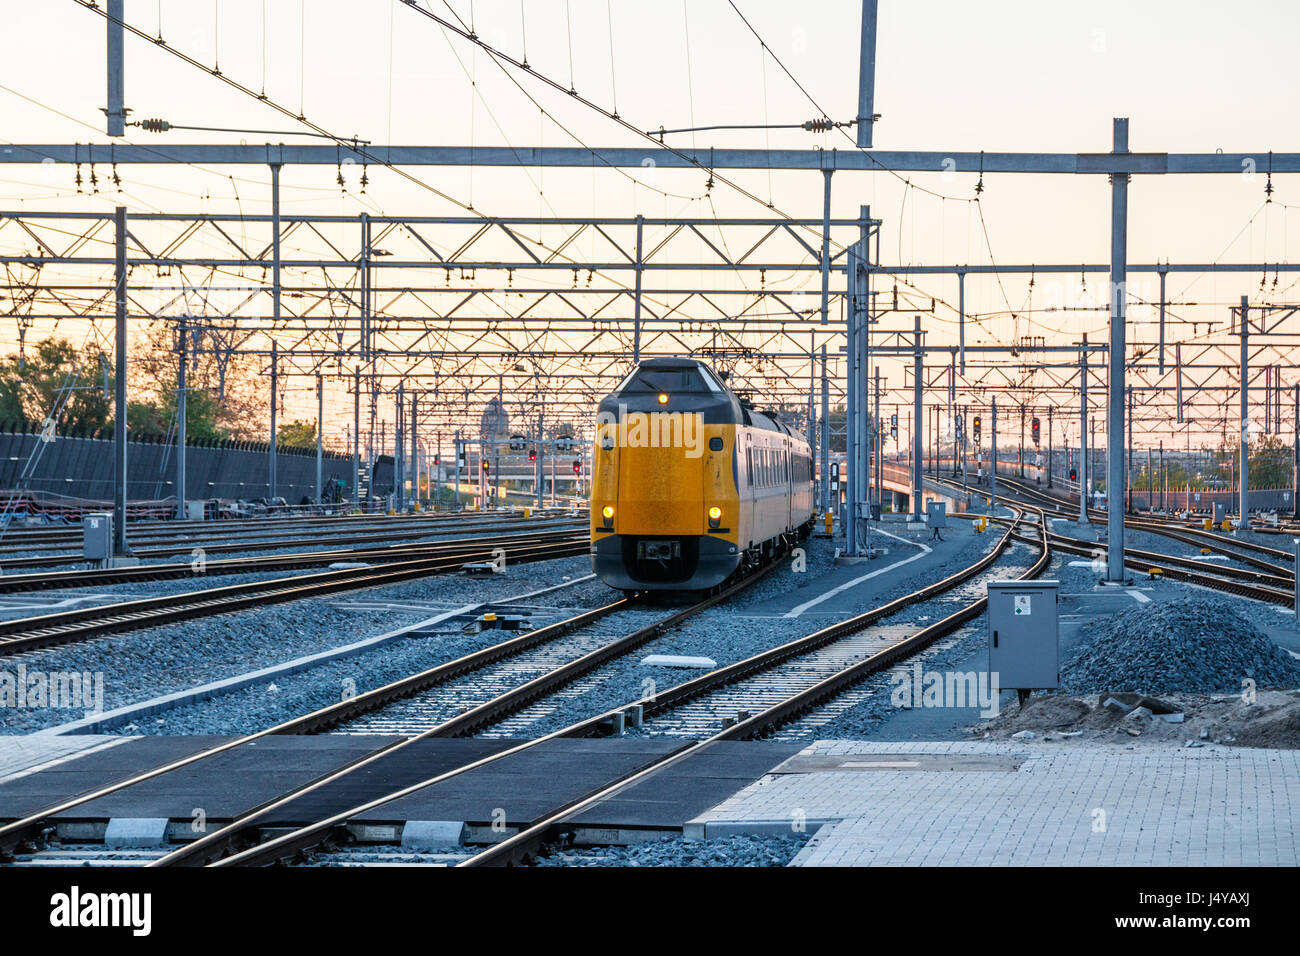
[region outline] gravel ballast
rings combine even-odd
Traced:
[[[555,851],[534,861],[535,866],[552,867],[592,866],[597,867],[782,867],[789,864],[806,843],[808,837],[803,834],[775,836],[745,835],[703,840],[673,838],[624,846],[594,847]]]
[[[652,654],[708,657],[721,667],[804,636],[831,622],[811,615],[790,620],[756,610],[774,590],[796,588],[804,575],[792,573],[786,566],[725,603],[688,620],[629,655],[617,659],[493,727],[481,732],[480,736],[530,738],[547,733],[699,676],[714,668],[662,668],[643,665],[640,661]],[[883,623],[925,626],[980,596],[981,590],[970,581],[940,598],[905,609]],[[879,606],[933,582],[936,571],[909,573],[906,566],[878,593],[863,588],[860,596],[854,595],[853,607],[836,615],[834,621]],[[997,536],[973,536],[946,565],[942,574],[949,574],[971,563],[996,544]],[[833,562],[833,544],[826,539],[810,539],[806,544],[810,573],[820,562]],[[1023,553],[1026,566],[1034,560],[1032,549],[1017,547],[995,566],[997,576],[1019,574],[1019,555]],[[647,731],[628,728],[628,736],[640,736]]]
[[[102,675],[105,711],[351,643],[427,619],[439,608],[502,600],[590,574],[585,555],[553,561],[517,565],[494,577],[469,579],[459,575],[439,575],[314,599],[270,606],[100,638],[31,653],[21,659],[28,673],[69,671]],[[171,724],[172,713],[149,718],[132,732],[182,733],[247,732],[288,716],[295,703],[259,683],[256,695],[238,693],[184,708],[196,712]],[[321,683],[309,696],[327,703],[339,699],[341,680],[351,677],[362,690],[413,662],[394,652],[399,647],[421,656],[417,644],[434,645],[443,639],[433,638],[385,645],[394,650],[393,671],[383,665],[363,670],[362,657],[345,658],[321,669]],[[83,709],[45,707],[7,710],[1,734],[22,734],[83,718]],[[557,607],[596,606],[618,598],[617,594],[594,579],[532,599],[529,603]],[[452,638],[436,648],[435,659],[449,659],[471,648]],[[419,606],[340,609],[339,602],[418,602]],[[501,640],[489,632],[482,642]]]
[[[1300,662],[1272,641],[1226,601],[1197,597],[1155,603],[1120,614],[1100,622],[1063,662],[1061,674],[1063,689],[1074,694],[1113,691],[1213,693],[1240,689],[1243,678],[1250,678],[1263,687],[1300,687]]]

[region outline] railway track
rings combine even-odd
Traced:
[[[83,804],[252,743],[273,734],[299,734],[323,731],[349,720],[357,720],[376,709],[535,649],[631,607],[636,602],[625,598],[550,625],[256,733],[227,742],[53,806],[33,816],[0,827],[0,855],[13,856],[27,846],[39,844],[49,818]],[[397,741],[332,774],[288,794],[268,806],[258,808],[253,816],[261,815],[334,780],[427,737],[451,735],[523,704],[646,642],[671,627],[737,594],[778,566],[775,561],[758,572],[656,622],[548,671],[543,675],[492,698],[484,706],[469,710],[431,732]],[[166,865],[204,861],[226,850],[253,820],[240,820],[155,862]],[[584,535],[582,552],[590,547]]]
[[[1294,586],[1294,556],[1278,549],[1236,539],[1183,524],[1125,517],[1125,528],[1156,534],[1198,548],[1205,549],[1259,570],[1264,574],[1252,574],[1241,569],[1218,567],[1211,572],[1202,565],[1187,564],[1188,559],[1158,553],[1126,548],[1126,557],[1132,555],[1135,559],[1160,562],[1207,574],[1253,581],[1260,585],[1285,588]],[[1012,487],[1020,499],[1045,508],[1077,508],[1077,504],[1052,496],[1014,480],[999,477],[999,485]],[[1094,523],[1103,527],[1107,524],[1105,513],[1090,508],[1090,516]],[[956,488],[956,484],[944,478],[931,478],[936,482]],[[1103,544],[1099,543],[1087,553],[1098,550],[1105,551]],[[1278,560],[1291,561],[1291,568],[1278,564]],[[1078,539],[1060,538],[1064,542]]]
[[[0,657],[103,635],[215,615],[248,608],[388,584],[437,573],[459,570],[467,563],[490,560],[497,549],[504,549],[507,562],[520,563],[586,554],[590,543],[586,531],[542,537],[523,535],[475,540],[446,552],[394,561],[377,567],[349,568],[162,596],[0,622]]]
[[[481,536],[369,548],[311,551],[208,560],[205,554],[201,560],[164,564],[152,564],[115,568],[78,569],[35,573],[0,575],[0,594],[114,585],[118,584],[300,569],[326,566],[341,562],[388,563],[465,547],[482,540]],[[478,529],[485,533],[497,532],[506,535],[531,534],[540,539],[548,533],[558,539],[569,536],[586,525],[564,521],[557,524],[554,531],[537,531],[537,525],[496,525]],[[244,550],[242,544],[226,550]]]
[[[302,795],[303,789],[261,809],[253,816],[181,849],[149,865],[212,863],[221,866],[254,865],[286,860],[324,842],[349,818],[406,795],[557,738],[602,736],[618,732],[627,718],[643,727],[717,690],[775,670],[841,640],[909,607],[929,600],[973,578],[993,565],[1012,543],[1014,527],[1008,529],[991,552],[958,573],[873,610],[647,698],[643,698],[424,781],[319,822],[241,850],[234,837],[256,825],[256,817]],[[564,817],[594,803],[613,789],[629,784],[720,741],[761,736],[866,677],[918,651],[982,613],[987,599],[980,597],[936,622],[844,666],[819,670],[795,692],[788,693],[757,714],[737,714],[703,740],[684,740],[681,746],[646,769],[584,797],[514,837],[474,856],[461,865],[487,865],[514,861],[533,852],[551,838]],[[427,737],[474,733],[552,689],[536,683],[525,685],[396,745]],[[1046,566],[1051,555],[1038,515],[1040,557],[1024,576],[1035,576]],[[387,750],[311,784],[308,789],[317,789],[391,751]]]
[[[308,547],[352,545],[370,546],[447,534],[454,531],[486,532],[507,530],[519,527],[518,523],[442,522],[436,525],[407,526],[403,529],[339,535],[322,534],[310,537],[247,537],[224,535],[219,537],[187,539],[181,543],[152,547],[141,546],[146,542],[131,541],[135,556],[142,559],[162,558],[193,554],[197,550],[205,555],[255,551],[277,551]],[[0,559],[0,575],[27,568],[52,568],[84,563],[86,559],[79,553],[58,553]],[[571,516],[557,518],[539,519],[529,523],[578,524],[581,519]]]
[[[196,522],[171,520],[130,521],[126,529],[131,540],[160,542],[177,538],[223,538],[233,534],[253,533],[266,534],[316,530],[325,527],[349,530],[382,529],[404,524],[438,525],[442,523],[502,520],[523,517],[523,508],[504,508],[481,511],[429,511],[412,514],[389,515],[372,513],[329,516],[288,517],[275,515]],[[7,528],[0,539],[0,553],[15,549],[46,545],[66,550],[79,548],[83,533],[79,524],[53,528]],[[546,516],[568,509],[531,509],[534,516]]]

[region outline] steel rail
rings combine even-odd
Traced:
[[[328,840],[333,829],[353,817],[425,788],[555,739],[598,735],[609,728],[619,715],[635,707],[654,708],[656,700],[685,698],[678,687],[659,694],[623,705],[489,757],[471,763],[278,837],[215,863],[219,866],[262,865],[289,859]],[[992,552],[956,574],[841,624],[822,629],[803,640],[802,652],[810,651],[843,635],[838,632],[847,626],[851,632],[867,627],[874,621],[958,584],[988,567],[1004,552],[1011,539],[1010,528]],[[513,710],[512,704],[540,696],[540,688],[529,689],[525,686],[502,697],[514,697],[512,701],[494,701],[423,733],[421,737],[443,736],[450,732],[463,732]],[[740,672],[740,663],[687,683],[701,693],[712,676],[720,685]],[[771,666],[796,653],[792,643],[760,655]]]
[[[460,725],[460,717],[383,748],[345,766],[331,771],[243,815],[220,829],[147,865],[154,867],[185,865],[259,865],[290,857],[327,839],[335,825],[348,815],[390,802],[398,797],[557,738],[559,733],[553,733],[451,770],[432,779],[350,810],[341,818],[337,815],[224,857],[237,848],[247,830],[266,814],[416,742],[449,734],[444,731],[452,725]],[[732,597],[772,571],[779,563],[774,560],[765,567],[716,592],[696,604],[550,672],[522,686],[530,689],[520,696],[509,692],[495,700],[503,709],[535,692],[540,680],[553,688],[571,681],[600,663],[596,656],[617,646],[625,653],[678,623]]]
[[[740,721],[702,741],[689,742],[651,765],[628,774],[597,792],[572,802],[539,822],[461,863],[457,867],[510,866],[536,854],[565,828],[568,820],[627,789],[723,741],[749,739],[769,733],[804,712],[837,695],[871,674],[876,673],[915,653],[984,612],[988,600],[984,597],[919,631],[903,641],[851,665],[757,714]],[[1037,577],[1050,563],[1051,551],[1044,527],[1040,526],[1039,544],[1043,552],[1034,564],[1021,575],[1021,580]],[[1014,527],[1003,537],[1010,539]]]
[[[228,534],[215,541],[201,539],[156,547],[138,547],[139,541],[132,541],[134,555],[141,558],[169,557],[181,554],[190,554],[197,549],[213,554],[247,551],[267,551],[286,550],[313,544],[336,545],[354,544],[364,546],[422,538],[454,531],[471,531],[486,532],[536,529],[551,525],[579,525],[584,519],[549,519],[525,525],[513,524],[482,525],[464,524],[444,528],[428,527],[397,532],[379,532],[351,535],[322,535],[317,537],[271,538],[231,538]],[[55,567],[86,562],[85,557],[74,552],[0,559],[0,574],[6,574],[10,569]],[[322,551],[313,553],[350,554],[354,549],[337,549],[331,552]]]
[[[1187,571],[1168,562],[1169,556],[1160,556],[1165,563],[1140,562],[1130,559],[1131,553],[1126,549],[1125,565],[1134,570],[1155,571],[1167,579],[1200,586],[1274,604],[1293,606],[1295,599],[1294,589],[1282,590],[1264,585],[1215,576],[1213,572],[1207,569]],[[1105,544],[1099,543],[1091,544],[1051,534],[1052,546],[1058,550],[1085,556],[1093,556],[1097,550],[1106,551]]]
[[[1221,553],[1240,562],[1283,577],[1291,573],[1288,569],[1253,555],[1240,553],[1239,549],[1294,563],[1294,556],[1288,552],[1224,536],[1180,523],[1167,523],[1149,519],[1125,518],[1125,527],[1145,531],[1202,548],[1208,543],[1213,544]],[[1055,497],[1035,488],[1031,488],[1014,479],[999,476],[999,483],[1016,490],[1021,497],[1029,500],[1038,499],[1037,503],[1049,505],[1059,510],[1063,507],[1077,509],[1077,502]],[[1106,513],[1093,509],[1089,509],[1092,522],[1103,526],[1107,524]],[[960,487],[957,483],[943,477],[930,476],[928,480],[953,488]]]
[[[530,545],[526,540],[488,541],[452,554],[402,562],[377,568],[335,570],[266,581],[227,586],[0,622],[0,657],[104,634],[116,633],[271,604],[392,583],[439,572],[460,569],[467,561],[491,559],[495,548],[505,548],[507,560],[526,562],[586,554],[590,546],[586,533],[564,541]]]
[[[369,561],[382,564],[466,547],[481,541],[481,537],[466,537],[440,541],[393,545],[371,549],[317,551],[243,557],[205,561],[198,567],[194,561],[118,568],[82,569],[13,575],[0,575],[0,594],[28,592],[76,587],[113,585],[121,583],[204,577],[231,574],[319,567],[341,561]],[[509,529],[536,541],[563,540],[584,527],[531,532],[527,529]]]
[[[229,741],[67,800],[0,827],[0,855],[11,853],[16,845],[38,839],[46,819],[86,803],[272,735],[305,734],[327,727],[393,700],[427,688],[549,640],[557,638],[628,606],[630,602],[625,598],[602,607],[590,610],[493,646],[476,651],[462,657],[357,696],[286,721],[264,730]]]

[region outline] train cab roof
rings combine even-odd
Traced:
[[[687,357],[659,357],[641,360],[600,404],[599,411],[607,420],[620,420],[626,412],[694,412],[702,414],[705,424],[740,424],[790,435],[791,431],[774,416],[759,412],[738,397],[707,362]]]

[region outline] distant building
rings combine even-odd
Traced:
[[[480,425],[480,439],[485,443],[500,441],[509,438],[509,418],[503,403],[499,397],[493,397],[486,405],[481,416]]]

